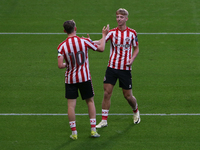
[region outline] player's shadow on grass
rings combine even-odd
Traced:
[[[100,138],[103,138],[103,136],[107,136],[103,139],[105,140],[101,140],[99,146],[98,144],[98,148],[96,150],[102,149],[103,150],[112,149],[112,147],[117,145],[121,143],[117,143],[123,139],[125,139],[129,141],[131,139],[137,138],[136,137],[135,135],[137,134],[132,133],[131,138],[129,137],[128,139],[127,134],[132,132],[131,131],[134,127],[138,126],[131,123],[125,127],[119,126],[118,125],[118,129],[114,128],[116,129],[110,133],[112,134],[106,135],[105,131],[103,134],[101,130],[109,130],[109,126],[104,129],[104,128],[99,130],[99,134],[102,134],[102,137]],[[111,131],[112,129],[111,125],[110,124]],[[115,126],[114,123],[112,126]],[[135,137],[133,137],[134,135]]]
[[[75,140],[72,140],[68,141],[60,145],[54,149],[52,150],[61,150],[66,149],[67,150],[67,145],[68,147],[70,143],[75,142],[77,142]]]
[[[70,148],[72,145],[70,144],[73,144],[73,149],[75,150],[82,149],[87,149],[89,150],[94,148],[95,146],[95,150],[103,150],[112,149],[112,147],[120,143],[117,142],[127,138],[127,134],[129,136],[127,140],[133,139],[136,138],[136,134],[133,134],[137,131],[132,131],[133,129],[135,130],[139,129],[136,127],[140,125],[134,125],[131,121],[130,123],[129,117],[125,117],[120,119],[113,119],[109,121],[108,127],[100,128],[102,129],[97,129],[99,134],[102,136],[99,138],[93,138],[89,136],[84,139],[78,139],[74,141],[70,139],[70,140],[60,145],[54,149],[52,150],[69,150],[69,146]],[[118,121],[118,124],[115,123]]]

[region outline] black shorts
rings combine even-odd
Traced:
[[[129,70],[121,70],[115,69],[108,67],[107,68],[104,79],[104,83],[109,83],[113,85],[115,85],[118,78],[119,80],[119,87],[123,88],[124,89],[132,89],[132,78],[131,71]]]
[[[65,98],[70,99],[77,99],[75,98],[79,97],[78,91],[79,89],[82,99],[84,100],[88,98],[90,98],[94,96],[94,93],[92,84],[91,80],[88,81],[80,83],[72,84],[65,84]]]

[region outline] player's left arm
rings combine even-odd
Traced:
[[[61,69],[66,68],[66,63],[62,62],[64,61],[64,56],[60,55],[62,56],[58,56],[58,68]]]
[[[101,40],[102,39],[93,41],[95,44],[100,45],[101,44]]]
[[[134,49],[133,54],[131,59],[129,60],[128,61],[126,65],[129,66],[131,66],[137,56],[139,52],[139,45],[135,46],[132,48]]]
[[[98,45],[102,44],[101,43],[101,39],[99,40],[92,41],[90,38],[89,34],[87,34],[87,38],[86,38],[82,36],[82,38],[86,39]]]

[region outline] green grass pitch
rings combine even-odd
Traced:
[[[200,9],[200,0],[159,0],[142,0],[138,1],[128,0],[107,0],[69,0],[65,1],[47,0],[1,0],[0,5],[0,150],[88,150],[92,149],[101,150],[127,150],[131,149],[148,150],[197,150],[200,146],[200,127],[200,111],[199,107],[200,89]],[[131,109],[122,94],[122,90],[116,85],[112,96],[108,127],[98,130],[101,136],[97,139],[90,138],[90,127],[88,114],[85,102],[78,97],[76,111],[76,116],[78,135],[78,141],[73,141],[68,137],[71,133],[69,126],[67,115],[49,115],[53,114],[67,114],[67,101],[64,97],[64,71],[57,68],[57,53],[56,49],[59,43],[68,36],[64,34],[29,34],[33,33],[63,33],[62,25],[64,21],[72,19],[76,20],[78,36],[86,36],[86,33],[100,33],[104,25],[110,24],[110,28],[116,27],[115,12],[120,7],[129,10],[129,19],[126,25],[135,29],[138,33],[140,52],[133,65],[133,92],[138,101],[142,121],[139,125],[133,125],[132,120]],[[109,56],[109,42],[106,46],[105,52],[101,53],[90,51],[89,56],[90,68],[95,94],[95,102],[97,114],[97,124],[101,119],[101,104],[103,96],[103,79]],[[101,34],[90,34],[91,40],[101,39]],[[19,115],[4,115],[13,113]],[[44,114],[42,115],[27,115],[29,114]]]

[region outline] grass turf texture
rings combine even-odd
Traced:
[[[66,116],[0,116],[0,118],[3,122],[0,127],[4,128],[1,132],[1,150],[14,149],[27,149],[31,150],[40,149],[50,150],[87,149],[93,149],[94,147],[99,150],[104,149],[112,149],[110,150],[119,149],[132,149],[133,147],[136,149],[162,149],[166,150],[171,149],[194,149],[195,147],[199,147],[199,129],[190,127],[197,127],[200,122],[196,118],[196,116],[142,116],[143,122],[139,125],[133,125],[131,118],[133,116],[113,116],[109,117],[109,126],[105,128],[97,130],[101,135],[101,137],[97,139],[90,138],[89,120],[88,116],[77,116],[78,140],[74,141],[69,138],[70,129],[68,127]]]
[[[108,121],[109,125],[107,128],[98,130],[101,135],[100,139],[94,139],[90,138],[90,128],[88,116],[77,116],[77,127],[79,135],[77,141],[72,141],[68,138],[71,133],[68,122],[67,116],[0,116],[0,150],[14,149],[18,150],[33,149],[48,149],[52,150],[73,149],[108,149],[198,149],[200,136],[199,135],[199,116],[141,116],[142,120],[140,125],[134,126],[132,123],[132,116],[126,116],[110,116]],[[99,33],[104,25],[109,23],[111,28],[116,27],[115,12],[119,7],[125,7],[130,13],[127,25],[135,29],[139,33],[153,33],[168,32],[173,33],[186,32],[199,33],[200,12],[199,11],[200,3],[198,0],[174,1],[159,1],[153,0],[150,4],[147,0],[137,1],[100,1],[96,2],[88,1],[60,1],[48,0],[44,1],[6,0],[2,0],[0,7],[0,33],[8,32],[55,33],[62,33],[63,30],[62,25],[65,20],[73,19],[77,22],[78,33]],[[156,114],[165,113],[199,113],[200,65],[200,53],[199,49],[200,45],[200,35],[150,35],[138,34],[140,46],[140,52],[133,65],[133,92],[138,100],[140,110],[142,114],[152,113]],[[0,70],[1,74],[0,81],[0,113],[67,113],[67,102],[64,98],[64,70],[57,69],[57,55],[56,48],[60,42],[66,38],[66,35],[6,35],[0,34]],[[107,44],[105,52],[101,53],[90,51],[89,55],[90,67],[95,93],[95,101],[97,113],[101,114],[101,105],[103,94],[103,79],[109,55],[109,44]],[[121,91],[118,87],[118,82],[113,93],[110,113],[131,113],[130,107],[124,99]],[[86,103],[79,98],[77,102],[76,114],[87,113]],[[90,34],[92,39],[98,39],[102,36]],[[97,116],[97,122],[101,121],[101,116]]]

